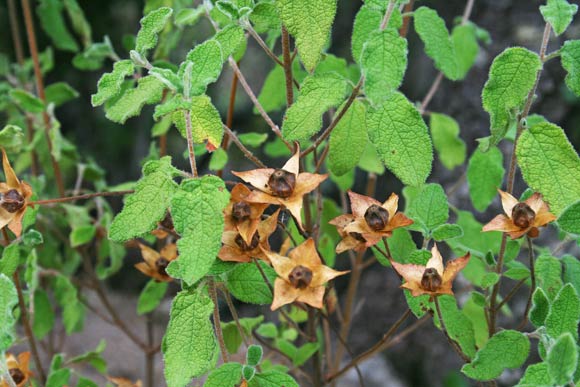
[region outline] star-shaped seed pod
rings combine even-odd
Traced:
[[[348,250],[354,250],[358,252],[365,250],[367,248],[366,243],[367,242],[361,234],[356,232],[346,232],[345,227],[352,223],[355,219],[355,216],[351,214],[343,214],[329,221],[329,224],[336,226],[341,239],[335,250],[337,254],[341,253]]]
[[[512,195],[499,189],[503,209],[505,214],[498,215],[483,227],[482,231],[499,231],[507,233],[513,239],[519,238],[526,234],[530,237],[534,238],[539,235],[539,228],[548,224],[556,219],[555,215],[550,213],[548,205],[544,202],[540,193],[533,193],[527,200],[520,202]]]
[[[30,352],[23,352],[16,357],[11,354],[6,354],[6,363],[10,376],[17,387],[25,386],[29,380],[32,375],[33,375],[29,368]],[[10,385],[5,381],[1,381],[0,387],[9,387]]]
[[[263,212],[270,204],[258,203],[253,203],[246,201],[251,194],[253,192],[243,184],[239,183],[231,191],[230,202],[224,210],[225,231],[237,231],[246,243],[250,243],[258,228]]]
[[[432,256],[425,266],[413,264],[401,264],[392,260],[390,261],[394,269],[402,276],[405,281],[401,288],[409,289],[414,297],[427,294],[433,297],[443,294],[453,295],[452,286],[452,282],[461,270],[468,264],[470,257],[470,253],[456,259],[448,261],[446,267],[444,267],[442,257],[435,244],[431,251]]]
[[[284,305],[296,302],[302,302],[320,310],[323,306],[323,301],[325,290],[324,284],[336,277],[348,273],[348,271],[336,271],[322,264],[320,257],[317,252],[315,244],[313,239],[310,238],[292,250],[291,250],[288,257],[264,250],[278,276],[275,281],[274,288],[274,298],[271,306],[271,310],[275,310]]]
[[[26,210],[28,200],[32,195],[32,190],[29,184],[23,181],[21,182],[16,175],[8,159],[4,149],[2,149],[2,160],[4,173],[6,178],[6,182],[0,182],[0,228],[7,226],[18,238],[22,232],[22,219]]]
[[[299,174],[299,164],[300,150],[298,146],[295,154],[291,157],[281,169],[264,168],[241,172],[231,172],[235,175],[259,190],[260,191],[253,191],[247,199],[248,202],[257,203],[264,203],[280,205],[288,209],[295,219],[301,229],[301,211],[303,203],[303,196],[314,190],[327,178],[328,174],[315,174],[303,172]]]
[[[144,274],[154,279],[159,282],[169,282],[173,279],[167,274],[166,270],[170,262],[178,258],[177,246],[173,243],[167,245],[159,252],[143,244],[139,243],[139,245],[144,261],[139,263],[135,264],[135,268],[142,272]]]
[[[275,213],[259,223],[249,243],[244,240],[241,233],[237,231],[225,231],[222,236],[222,241],[223,245],[217,256],[224,261],[245,262],[251,262],[252,258],[262,259],[268,262],[270,261],[263,251],[270,251],[270,246],[268,240],[270,236],[276,229],[280,208]]]
[[[349,235],[359,239],[365,239],[367,248],[379,242],[382,238],[391,236],[394,229],[411,225],[413,221],[400,212],[397,212],[398,206],[398,195],[393,193],[383,204],[376,200],[376,199],[349,191],[349,195],[352,212],[354,219],[351,223],[345,226],[343,231]]]

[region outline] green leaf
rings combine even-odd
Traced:
[[[282,66],[275,66],[267,75],[259,95],[258,96],[258,100],[266,112],[271,112],[279,110],[286,105],[286,99],[285,76],[284,71]],[[305,72],[301,69],[298,61],[293,61],[293,75],[299,82],[304,76]],[[255,113],[259,112],[254,108]],[[298,91],[295,87],[294,91]]]
[[[97,231],[95,225],[86,225],[73,229],[69,236],[70,244],[72,248],[77,247],[92,241]]]
[[[404,191],[417,190],[416,195],[407,206],[406,215],[412,219],[415,223],[413,226],[417,229],[422,230],[426,234],[437,227],[446,223],[449,217],[449,208],[446,195],[442,187],[438,184],[426,184],[420,188],[406,187]]]
[[[375,146],[370,141],[367,143],[359,162],[358,167],[365,171],[374,173],[380,175],[384,174],[385,168],[382,162],[377,153]]]
[[[261,362],[263,353],[262,347],[258,345],[250,345],[248,348],[246,358],[246,363],[247,365],[256,366]]]
[[[516,387],[544,387],[553,386],[553,382],[551,378],[548,373],[548,365],[545,363],[539,363],[528,366],[523,377],[520,380]]]
[[[168,286],[168,282],[158,282],[154,280],[150,280],[143,289],[139,296],[137,308],[137,314],[142,315],[154,311],[158,306],[163,299],[166,293]]]
[[[438,300],[447,331],[450,337],[459,344],[464,353],[470,358],[474,358],[476,351],[476,346],[473,326],[471,322],[457,307],[456,299],[452,296],[445,295],[439,297]],[[439,320],[437,317],[436,324],[440,326]]]
[[[451,117],[443,114],[435,113],[430,114],[430,129],[434,147],[438,154],[441,162],[447,169],[451,170],[457,166],[462,165],[465,160],[466,154],[466,146],[463,140],[459,137],[460,129],[458,123]]]
[[[359,9],[356,15],[353,26],[351,45],[352,57],[356,63],[360,63],[364,44],[372,33],[379,30],[380,25],[384,15],[384,13],[373,7],[366,4]]]
[[[222,365],[218,368],[211,371],[205,383],[204,382],[204,387],[237,387],[239,384],[241,379],[242,365],[238,363],[229,362]]]
[[[164,28],[173,12],[172,8],[162,7],[150,12],[140,20],[141,28],[137,34],[135,50],[141,54],[146,55],[147,51],[155,47],[158,41],[158,35]]]
[[[162,349],[165,366],[165,376],[168,387],[184,387],[189,384],[192,378],[204,374],[215,366],[218,356],[218,347],[210,319],[214,306],[205,288],[199,288],[195,291],[182,291],[175,297],[171,308],[170,319],[163,341]]]
[[[280,14],[280,18],[289,31],[296,39],[296,45],[302,61],[309,72],[313,71],[320,59],[321,52],[327,43],[336,11],[336,0],[320,0],[316,1],[306,0],[277,0],[277,4]]]
[[[31,113],[38,113],[43,112],[45,108],[45,104],[38,98],[32,94],[24,90],[20,89],[11,89],[10,92],[10,96],[13,100],[17,104],[24,110]]]
[[[365,78],[364,89],[366,95],[373,105],[378,105],[385,101],[393,91],[399,88],[402,82],[407,66],[407,56],[408,52],[406,39],[401,37],[396,29],[388,29],[382,30],[371,34],[364,46],[361,56],[361,71]]]
[[[233,354],[237,353],[243,341],[243,339],[238,328],[236,321],[231,321],[226,323],[221,323],[224,340],[227,349],[229,353]],[[261,316],[253,318],[242,318],[238,319],[244,335],[251,336],[254,329],[264,320],[264,316]]]
[[[105,374],[107,371],[107,362],[103,359],[102,354],[106,348],[106,342],[103,338],[101,340],[95,349],[93,350],[72,358],[67,361],[67,363],[74,364],[78,364],[87,363],[94,367],[98,372]]]
[[[54,289],[54,294],[58,303],[63,309],[62,317],[66,333],[69,335],[74,332],[82,330],[85,314],[85,307],[78,299],[78,291],[66,276],[61,275],[55,276]]]
[[[533,294],[532,301],[532,305],[531,309],[529,313],[529,318],[533,325],[538,328],[544,325],[545,321],[550,309],[550,302],[546,294],[542,288],[537,287]]]
[[[548,366],[548,372],[555,384],[560,385],[566,385],[571,381],[576,369],[578,358],[578,351],[575,339],[574,339],[570,333],[565,333],[559,337],[549,351],[546,361]]]
[[[163,92],[165,85],[154,76],[146,76],[139,79],[137,87],[126,91],[112,105],[107,107],[106,112],[106,117],[112,121],[123,124],[129,118],[139,115],[144,105],[149,104],[154,104],[158,102],[162,99]]]
[[[208,168],[212,171],[216,171],[220,170],[224,168],[228,161],[228,154],[224,149],[220,148],[218,148],[212,153],[210,161]]]
[[[72,61],[73,66],[81,70],[93,71],[100,69],[103,65],[105,59],[109,58],[113,59],[115,54],[111,43],[108,37],[105,36],[103,43],[93,43],[82,52],[75,55]]]
[[[497,147],[493,147],[484,153],[480,149],[476,149],[469,160],[467,171],[467,178],[471,200],[475,209],[481,212],[484,212],[498,194],[497,189],[501,186],[505,172],[503,164],[503,154]]]
[[[458,79],[458,66],[457,66],[455,49],[444,21],[434,10],[423,6],[414,11],[414,26],[419,36],[425,45],[425,51],[428,56],[434,60],[436,68],[442,72],[448,78],[452,80]]]
[[[155,77],[161,82],[168,88],[173,91],[182,90],[183,87],[181,79],[179,77],[172,69],[156,67],[151,67],[148,71],[150,75]]]
[[[474,331],[474,337],[476,342],[476,346],[479,348],[483,347],[488,340],[488,328],[486,316],[485,303],[486,303],[485,298],[482,294],[475,292],[471,292],[471,296],[463,306],[463,312],[467,318],[471,321]]]
[[[121,87],[124,81],[125,77],[132,75],[135,69],[131,60],[123,60],[115,63],[111,73],[105,73],[99,80],[97,85],[98,89],[97,93],[92,96],[91,102],[94,107],[101,105],[110,99],[117,96],[122,92]]]
[[[56,370],[50,373],[46,382],[46,387],[60,387],[68,385],[71,374],[71,370],[67,368]]]
[[[5,275],[11,277],[17,269],[20,262],[20,246],[16,243],[12,243],[3,249],[2,253],[2,257],[0,260],[0,273]]]
[[[244,263],[236,265],[234,269],[227,273],[226,281],[228,289],[234,297],[241,301],[248,303],[262,305],[271,304],[272,300],[272,293],[258,269],[254,263]],[[274,270],[269,266],[260,262],[260,266],[272,285],[277,276]]]
[[[407,100],[405,96],[398,92],[394,92],[387,99],[382,106],[370,110],[367,119],[369,139],[376,149],[379,156],[384,163],[404,184],[415,186],[423,184],[430,173],[433,156],[432,146],[427,127],[416,107]]]
[[[87,20],[83,11],[76,0],[64,0],[64,5],[74,31],[82,38],[83,44],[87,48],[92,42],[92,32],[91,27]]]
[[[4,274],[0,272],[0,351],[4,352],[11,346],[14,340],[14,331],[13,327],[16,322],[14,317],[13,310],[18,302],[16,289],[12,281]]]
[[[575,257],[570,255],[566,255],[562,257],[562,261],[564,265],[564,283],[571,283],[575,287],[576,291],[580,293],[580,261]]]
[[[21,149],[24,142],[25,137],[23,129],[21,127],[14,125],[6,125],[0,132],[0,147],[4,148],[8,152],[20,152]]]
[[[64,82],[58,82],[47,86],[45,90],[47,103],[54,103],[56,107],[60,106],[65,103],[69,101],[78,97],[79,93],[69,85]]]
[[[174,23],[177,27],[182,28],[186,26],[192,26],[196,24],[201,18],[205,13],[206,9],[204,5],[200,5],[195,8],[186,8],[179,10],[176,14],[174,18]]]
[[[566,284],[560,291],[552,303],[550,310],[545,321],[546,331],[549,336],[556,338],[565,333],[568,332],[574,337],[575,341],[578,340],[578,323],[580,316],[580,301],[578,297],[578,294],[572,284]]]
[[[336,107],[342,102],[347,90],[347,84],[346,80],[334,73],[326,73],[324,74],[317,74],[306,78],[302,84],[299,96],[294,104],[287,110],[282,128],[282,132],[285,138],[289,140],[302,140],[307,139],[319,131],[322,124],[322,114],[332,107]]]
[[[578,5],[574,4],[570,4],[565,0],[548,0],[546,5],[540,7],[540,11],[545,21],[551,25],[557,37],[567,29],[578,9]]]
[[[69,30],[63,16],[63,4],[61,0],[41,0],[37,8],[37,12],[42,28],[51,39],[53,44],[60,50],[76,52],[78,49],[78,45]]]
[[[281,23],[277,7],[273,3],[268,3],[260,2],[254,7],[250,16],[250,20],[253,24],[255,30],[259,33],[263,33],[272,30],[280,31]]]
[[[484,258],[485,254],[489,251],[497,253],[499,249],[501,238],[501,233],[497,232],[491,232],[481,233],[482,224],[477,221],[472,213],[467,211],[456,211],[457,217],[456,224],[462,227],[464,234],[462,237],[448,240],[447,242],[457,255],[462,255],[469,251],[471,252],[472,256],[476,256],[479,258]],[[481,260],[475,260],[472,258],[466,269],[471,265],[476,265]]]
[[[220,31],[214,36],[215,40],[220,43],[222,51],[222,60],[225,61],[232,55],[237,51],[244,47],[246,42],[244,31],[240,26],[234,25],[229,25]]]
[[[109,237],[116,242],[123,242],[142,235],[156,228],[158,222],[164,218],[171,199],[177,190],[177,184],[172,180],[176,170],[171,165],[171,161],[170,157],[165,157],[158,161],[149,161],[143,168],[143,177],[140,179],[135,188],[135,193],[127,196],[123,210],[114,218],[109,231]]]
[[[566,41],[560,50],[562,66],[568,73],[565,79],[566,84],[570,90],[571,90],[578,96],[580,96],[580,40],[569,40],[571,41]]]
[[[521,47],[515,47],[507,49],[495,58],[490,69],[489,78],[484,87],[482,94],[483,109],[490,114],[490,124],[491,136],[490,145],[496,145],[505,135],[510,123],[510,115],[514,109],[521,107],[535,82],[537,72],[542,68],[542,62],[537,54]]]
[[[221,247],[221,237],[224,225],[223,210],[229,201],[229,194],[222,179],[212,175],[207,175],[199,179],[190,179],[182,181],[180,188],[171,200],[171,211],[176,232],[181,236],[177,244],[179,252],[179,258],[168,266],[167,273],[174,278],[182,279],[186,284],[192,284],[204,277],[209,271]]]
[[[580,234],[580,201],[576,201],[576,202],[565,208],[559,217],[557,221],[559,226],[562,230],[572,234]]]
[[[238,135],[239,140],[246,146],[252,147],[256,148],[262,145],[268,138],[268,134],[266,133],[244,133]]]
[[[278,371],[273,370],[269,370],[255,375],[255,377],[249,382],[248,387],[281,387],[279,386],[288,387],[299,387],[298,383],[289,375]]]
[[[47,294],[43,289],[37,289],[34,293],[34,318],[32,327],[34,334],[37,339],[41,340],[53,329],[55,321],[55,314]]]
[[[190,96],[196,96],[205,93],[208,85],[216,81],[221,73],[223,63],[225,58],[222,53],[222,48],[220,44],[217,40],[211,39],[197,46],[189,52],[185,61],[180,69],[180,73],[186,73],[190,67],[190,74],[184,74],[190,78]],[[184,79],[184,84],[186,83]]]
[[[491,380],[497,377],[507,368],[519,368],[527,359],[530,348],[530,343],[528,338],[520,332],[512,330],[505,330],[499,332],[492,336],[485,346],[478,351],[472,362],[463,366],[461,370],[464,374],[473,379],[478,380]]]
[[[460,225],[452,224],[443,224],[434,228],[432,232],[432,238],[437,241],[442,241],[450,239],[457,238],[463,236],[463,230]]]
[[[536,260],[535,269],[538,286],[542,288],[547,294],[549,299],[553,300],[562,286],[562,270],[560,261],[552,256],[546,255],[540,255]]]
[[[368,141],[368,137],[366,127],[366,108],[363,102],[359,100],[354,100],[352,104],[331,133],[329,141],[328,162],[328,167],[335,175],[340,176],[344,175],[356,167],[365,148]]]
[[[469,24],[467,25],[459,25],[454,27],[452,32],[451,39],[455,50],[457,66],[457,79],[464,79],[466,75],[475,62],[479,51],[479,47],[476,34],[476,26]]]
[[[206,95],[202,95],[191,98],[190,116],[191,120],[193,141],[200,144],[207,141],[210,148],[219,148],[223,137],[223,124],[219,112],[213,104],[210,98]],[[183,110],[174,112],[172,116],[175,124],[184,138],[187,138],[186,129],[186,122]]]
[[[541,193],[550,206],[551,212],[558,215],[569,205],[577,201],[580,196],[580,158],[568,140],[562,128],[546,122],[538,124],[523,132],[518,142],[516,152],[518,164],[521,169],[524,179],[532,189]]]

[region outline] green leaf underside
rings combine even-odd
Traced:
[[[171,211],[175,229],[181,236],[177,244],[179,252],[179,258],[168,266],[167,271],[172,277],[181,279],[188,284],[193,284],[208,273],[221,247],[221,237],[224,225],[223,210],[229,201],[229,193],[226,189],[223,181],[216,176],[208,175],[198,179],[185,180],[181,184],[180,189],[176,192],[171,201]]]
[[[546,331],[549,336],[556,338],[567,332],[573,336],[576,342],[578,339],[578,334],[577,329],[580,316],[580,301],[577,293],[574,287],[570,284],[566,284],[560,291],[552,303],[550,310],[545,321]]]
[[[336,11],[336,0],[319,0],[315,1],[307,0],[278,0],[277,4],[280,14],[280,18],[289,31],[296,39],[296,45],[302,61],[309,72],[312,72],[320,60],[320,55],[329,38],[331,28]]]
[[[358,11],[354,21],[351,44],[352,57],[356,63],[360,63],[364,44],[372,33],[379,30],[380,24],[384,15],[382,12],[367,5],[363,5]]]
[[[554,31],[557,36],[563,33],[567,29],[578,9],[578,5],[574,4],[570,4],[565,0],[548,0],[546,5],[540,6],[540,11],[545,21],[551,25]]]
[[[447,169],[451,170],[457,166],[463,164],[466,156],[466,145],[459,137],[460,129],[458,124],[452,117],[442,114],[432,113],[430,117],[430,128],[434,147],[438,154],[441,162]]]
[[[191,82],[190,95],[196,96],[205,93],[208,85],[216,81],[221,73],[224,59],[221,45],[217,40],[211,39],[197,46],[188,53],[186,60],[179,72],[185,72],[188,63],[192,63],[190,76]]]
[[[365,149],[368,139],[366,124],[366,108],[364,103],[359,100],[355,100],[344,115],[330,135],[328,158],[328,167],[336,176],[342,176],[355,168],[359,161],[361,156]]]
[[[483,109],[490,114],[491,145],[496,145],[506,134],[510,121],[510,114],[512,110],[521,106],[532,88],[535,82],[537,72],[542,68],[542,62],[537,54],[521,47],[516,47],[507,49],[495,58],[490,69],[489,78],[484,87],[482,94]]]
[[[554,124],[545,122],[536,125],[523,132],[518,142],[516,152],[518,163],[521,169],[524,179],[533,190],[540,192],[544,196],[544,200],[550,205],[551,212],[558,215],[569,205],[577,201],[580,196],[580,158],[568,140],[563,130]]]
[[[116,242],[123,242],[142,235],[156,228],[158,222],[164,218],[172,196],[177,191],[177,185],[173,180],[173,176],[175,172],[169,157],[165,157],[158,161],[152,161],[146,164],[143,169],[143,178],[139,180],[135,189],[135,193],[127,196],[123,209],[114,219],[109,230],[109,237]]]
[[[142,18],[140,22],[141,24],[141,28],[137,34],[135,50],[141,53],[145,53],[157,45],[158,38],[158,34],[162,31],[173,12],[172,8],[162,7],[152,11]]]
[[[165,366],[165,376],[168,387],[184,387],[189,384],[192,378],[203,374],[215,366],[218,356],[218,347],[210,317],[214,306],[205,288],[199,288],[195,291],[182,291],[174,298],[171,310],[169,323],[163,341],[162,349]]]
[[[107,118],[115,122],[123,124],[129,118],[139,115],[144,105],[149,104],[155,104],[161,100],[165,86],[160,80],[153,76],[147,76],[139,79],[136,88],[130,89],[124,92],[112,105],[107,107],[106,112]]]
[[[200,96],[192,97],[189,109],[192,129],[192,135],[194,143],[202,144],[206,141],[210,144],[210,148],[219,148],[223,135],[223,124],[219,112],[213,104],[210,98],[205,94]],[[184,113],[185,110],[177,110],[171,114],[173,121],[183,137],[187,139],[186,126],[186,121]],[[177,109],[182,109],[187,106],[187,101],[185,104],[177,106]]]
[[[562,65],[567,72],[568,73],[565,79],[566,84],[570,90],[571,90],[578,96],[580,96],[580,40],[571,40],[565,42],[560,51]]]
[[[101,105],[110,99],[118,95],[121,91],[121,86],[126,76],[132,75],[134,71],[134,64],[129,60],[122,60],[115,63],[111,73],[105,73],[99,80],[97,85],[98,89],[97,93],[92,96],[92,105],[97,106]]]
[[[497,147],[493,147],[484,153],[480,149],[476,149],[470,158],[467,169],[467,178],[471,200],[475,209],[481,212],[486,210],[498,193],[497,189],[501,187],[505,170],[503,164],[503,154]]]
[[[347,82],[335,73],[324,73],[326,74],[315,75],[305,79],[301,87],[300,94],[296,101],[287,111],[282,128],[282,132],[285,138],[289,140],[303,140],[308,138],[316,133],[320,130],[322,123],[322,114],[332,107],[336,107],[342,102],[346,92]]]
[[[571,381],[577,366],[578,356],[578,351],[576,342],[570,333],[565,333],[559,337],[549,351],[546,361],[548,366],[548,373],[556,385],[566,385]]]
[[[432,144],[427,127],[416,108],[400,92],[393,92],[381,106],[371,110],[367,116],[368,133],[370,141],[375,147],[379,156],[384,163],[404,184],[416,186],[423,184],[430,173],[433,156]]]
[[[513,330],[505,330],[499,332],[492,336],[485,346],[478,351],[472,362],[463,366],[461,370],[464,374],[473,379],[478,380],[491,380],[497,377],[507,368],[518,368],[524,363],[528,356],[530,345],[529,339],[521,333]]]

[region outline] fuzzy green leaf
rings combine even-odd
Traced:
[[[438,298],[442,314],[449,336],[458,343],[463,351],[469,358],[474,358],[476,351],[476,346],[473,326],[470,320],[458,309],[456,299],[452,296],[445,295]],[[436,324],[440,325],[438,318]]]
[[[503,164],[503,155],[497,147],[493,147],[486,152],[476,149],[469,161],[467,171],[467,179],[469,187],[469,192],[474,208],[481,212],[486,210],[498,193],[497,189],[501,186],[505,172]]]
[[[21,108],[27,112],[34,113],[39,113],[44,111],[45,105],[43,101],[35,96],[29,92],[22,89],[11,89],[10,92],[10,96],[12,100],[18,104]]]
[[[512,330],[505,330],[499,332],[492,336],[485,346],[478,351],[472,362],[463,366],[461,370],[464,374],[473,379],[482,381],[495,379],[507,368],[518,368],[524,363],[528,356],[530,348],[530,343],[528,338],[520,332]]]
[[[162,300],[166,293],[168,286],[168,282],[158,282],[154,280],[150,280],[143,289],[139,296],[137,308],[137,314],[142,315],[151,312],[156,309]]]
[[[16,321],[13,314],[13,310],[18,301],[16,289],[12,281],[4,274],[0,272],[0,351],[3,352],[7,350],[12,344],[14,339],[14,332],[13,327]]]
[[[580,96],[580,40],[569,40],[571,41],[566,41],[560,50],[562,66],[568,73],[565,79],[566,84],[570,90],[572,90],[576,95]]]
[[[203,387],[237,387],[239,384],[241,379],[242,365],[238,363],[230,362],[222,365],[218,368],[211,371]]]
[[[580,302],[578,294],[572,284],[566,284],[560,291],[554,300],[551,305],[550,311],[547,316],[545,321],[546,331],[549,336],[556,338],[567,332],[571,333],[575,340],[578,340],[578,323],[580,316]]]
[[[190,114],[192,129],[192,135],[194,142],[200,144],[206,141],[210,144],[209,148],[219,148],[223,135],[223,126],[219,112],[212,103],[211,99],[206,95],[202,95],[191,98],[191,103]],[[172,116],[174,122],[184,138],[187,138],[186,131],[186,123],[184,110],[177,110]],[[182,108],[186,105],[180,105],[179,108]]]
[[[42,0],[37,8],[37,12],[42,28],[49,36],[56,47],[61,50],[74,52],[78,51],[78,45],[68,28],[63,16],[63,2],[60,0]]]
[[[571,205],[566,208],[562,213],[558,219],[558,224],[561,229],[569,233],[576,234],[580,234],[580,200]]]
[[[364,44],[372,33],[379,30],[380,24],[384,15],[381,11],[366,4],[359,9],[354,20],[351,45],[352,56],[356,63],[360,63]]]
[[[277,4],[280,14],[280,18],[289,31],[296,39],[296,45],[302,61],[309,72],[313,71],[320,59],[321,52],[327,43],[336,11],[336,0],[319,0],[315,1],[307,0],[277,0]]]
[[[35,337],[40,340],[42,339],[53,329],[55,321],[55,314],[48,296],[45,291],[41,289],[37,289],[34,293],[34,316],[35,316],[32,327]]]
[[[299,387],[298,383],[289,375],[275,370],[270,370],[255,375],[249,383],[247,387],[281,387],[279,386],[288,387]]]
[[[545,122],[535,125],[521,134],[516,151],[517,159],[524,179],[532,189],[543,194],[545,200],[549,203],[551,211],[558,216],[567,206],[577,201],[580,196],[580,158],[568,140],[562,128],[550,123]]]
[[[50,373],[46,382],[46,387],[56,387],[67,386],[69,382],[71,374],[71,370],[67,368],[63,368],[61,369],[55,370]]]
[[[173,12],[172,8],[162,7],[150,12],[140,20],[141,28],[137,34],[136,41],[135,50],[141,54],[145,55],[147,51],[155,47],[158,41],[158,35],[164,28]]]
[[[545,21],[551,25],[557,37],[567,29],[578,9],[578,4],[570,4],[565,0],[548,0],[546,5],[540,7],[540,11]]]
[[[553,382],[551,378],[548,373],[548,365],[545,363],[539,363],[528,366],[523,377],[520,380],[516,387],[544,387],[553,386]]]
[[[362,73],[365,77],[364,90],[367,97],[374,105],[379,105],[387,99],[391,92],[399,88],[402,82],[407,66],[407,41],[399,35],[398,31],[393,29],[387,29],[370,34],[370,38],[365,43],[361,56],[361,69]]]
[[[432,238],[437,241],[442,241],[450,239],[457,238],[463,236],[463,230],[460,225],[452,224],[443,224],[434,228],[432,232]]]
[[[416,186],[423,184],[430,173],[433,157],[433,153],[431,141],[427,127],[416,107],[407,100],[405,96],[398,92],[393,92],[381,106],[371,110],[367,116],[367,121],[369,138],[383,162],[404,184]]]
[[[205,93],[208,85],[216,81],[221,73],[224,60],[220,43],[217,40],[211,39],[197,46],[188,53],[186,60],[182,65],[180,72],[187,72],[187,65],[191,63],[191,74],[186,74],[190,79],[190,95],[196,96]]]
[[[535,327],[539,327],[544,325],[545,321],[550,309],[550,302],[547,295],[541,287],[537,287],[533,294],[532,303],[532,307],[529,313],[529,318],[532,323]]]
[[[571,283],[575,287],[576,291],[580,294],[580,261],[575,257],[570,255],[566,255],[562,257],[562,261],[564,265],[564,273],[563,278],[565,283]]]
[[[129,60],[124,60],[115,62],[112,73],[105,73],[98,82],[98,91],[92,97],[91,101],[93,106],[97,106],[101,105],[110,99],[120,94],[121,92],[121,85],[123,84],[125,77],[132,75],[134,72],[134,64]]]
[[[574,339],[570,333],[565,333],[559,337],[549,351],[546,361],[548,366],[548,372],[555,384],[560,385],[566,385],[571,381],[577,366],[578,356],[578,351],[576,343]]]
[[[76,0],[64,0],[64,5],[74,31],[82,38],[83,44],[85,48],[89,46],[92,42],[92,32],[91,27],[87,20],[83,11]]]
[[[179,189],[171,200],[171,211],[175,228],[181,237],[177,243],[179,258],[168,266],[167,271],[172,277],[181,279],[188,284],[193,284],[208,273],[221,247],[221,237],[224,225],[223,210],[229,201],[229,194],[223,181],[214,175],[207,175],[199,179],[183,180]]]
[[[491,136],[490,145],[496,145],[506,134],[510,121],[512,110],[521,106],[532,88],[535,82],[537,72],[542,68],[542,62],[537,54],[521,47],[514,47],[507,49],[495,58],[490,69],[489,78],[484,87],[482,94],[483,107],[490,114],[490,124]]]
[[[8,152],[14,152],[18,153],[21,149],[25,142],[25,137],[23,129],[21,127],[14,125],[6,125],[0,132],[0,147],[4,148]]]
[[[416,194],[407,207],[406,215],[412,219],[415,223],[413,226],[427,234],[437,227],[446,223],[449,217],[449,208],[446,195],[442,187],[438,184],[427,184],[417,189],[410,187],[405,188],[405,191],[417,190]]]
[[[434,147],[438,154],[441,162],[447,169],[451,170],[465,161],[466,153],[466,146],[463,140],[459,136],[460,129],[458,123],[451,117],[444,114],[434,113],[430,115],[430,129]]]
[[[186,8],[179,10],[176,14],[174,18],[174,23],[177,27],[181,28],[185,26],[192,26],[196,24],[201,18],[205,13],[206,9],[205,5],[201,4],[195,8]]]
[[[68,278],[62,275],[58,275],[55,279],[54,286],[54,291],[55,297],[59,305],[63,308],[62,317],[66,333],[69,335],[74,332],[82,331],[85,314],[85,308],[78,298],[78,291]]]
[[[265,282],[260,272],[254,263],[243,263],[237,265],[234,269],[227,273],[227,287],[234,297],[243,302],[261,305],[270,304],[272,301],[272,292]],[[276,277],[276,273],[270,266],[260,263],[261,267],[272,285]]]
[[[476,27],[473,25],[460,25],[455,27],[452,32],[451,38],[455,50],[457,66],[457,79],[463,79],[474,64],[479,51],[479,47],[476,34]]]
[[[171,308],[170,319],[163,341],[162,349],[165,366],[165,376],[168,387],[184,387],[189,384],[192,378],[204,374],[215,366],[218,356],[218,347],[210,317],[212,313],[214,306],[205,288],[199,288],[194,291],[182,291],[175,297]]]
[[[106,117],[112,121],[123,124],[129,118],[139,115],[143,106],[147,104],[153,104],[158,102],[162,99],[163,91],[165,85],[154,76],[146,76],[138,80],[137,87],[126,91],[117,101],[106,109]]]
[[[277,7],[274,4],[261,2],[254,7],[250,16],[250,21],[254,24],[254,28],[258,33],[262,33],[267,32],[270,30],[276,30],[276,31],[280,29],[281,23]]]
[[[419,36],[425,45],[425,51],[429,57],[434,60],[436,68],[443,72],[446,77],[452,80],[458,79],[458,66],[457,66],[455,49],[444,21],[434,10],[424,6],[417,9],[414,13],[414,22],[415,28]]]
[[[176,170],[171,165],[171,161],[170,157],[165,157],[158,161],[149,161],[143,168],[143,176],[136,185],[135,192],[126,198],[123,210],[114,218],[109,231],[109,235],[111,239],[117,242],[123,242],[142,235],[156,228],[158,222],[164,218],[172,196],[177,190],[177,184],[172,180]]]
[[[364,103],[359,100],[355,100],[346,112],[333,131],[330,135],[328,157],[328,167],[336,176],[341,176],[347,173],[356,167],[368,141],[366,122],[366,108]]]
[[[214,37],[216,41],[220,43],[222,51],[222,60],[225,61],[245,44],[245,39],[244,30],[240,26],[234,25],[230,25],[218,32]]]
[[[47,103],[53,103],[57,107],[69,101],[78,97],[79,93],[69,85],[64,82],[56,82],[46,87],[45,91],[46,95],[46,99]]]
[[[266,112],[278,111],[279,110],[286,105],[285,78],[284,70],[282,66],[275,66],[267,75],[259,95],[258,96],[258,100]],[[301,69],[298,61],[293,61],[293,75],[299,82],[304,76],[305,72]],[[257,113],[256,108],[253,112]]]
[[[347,85],[346,80],[333,73],[326,73],[308,77],[302,84],[299,96],[296,101],[287,111],[282,128],[282,132],[285,138],[289,140],[302,140],[307,139],[319,131],[322,124],[322,114],[332,107],[338,106],[343,100],[346,93]]]

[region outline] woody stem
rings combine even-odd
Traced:
[[[186,130],[188,150],[190,165],[193,177],[198,177],[198,173],[196,163],[194,149],[193,144],[192,123],[191,118],[191,114],[190,110],[184,110],[184,114],[186,126]]]
[[[463,360],[467,363],[471,361],[469,357],[465,354],[457,343],[450,337],[444,321],[437,295],[434,298],[434,303],[436,308],[437,316],[439,320],[441,328],[445,336],[450,344],[453,348]]]
[[[532,239],[528,236],[526,236],[527,241],[528,251],[530,270],[530,275],[531,285],[529,294],[527,302],[522,321],[518,327],[518,329],[523,329],[528,321],[528,315],[531,307],[533,294],[535,290],[536,286],[535,268],[534,257],[533,244]]]
[[[227,363],[229,360],[227,349],[225,343],[221,326],[221,321],[219,311],[219,306],[217,296],[216,286],[215,282],[213,278],[208,280],[209,294],[212,301],[214,305],[213,312],[213,317],[214,327],[220,348],[221,353],[223,362]]]
[[[134,193],[134,190],[126,190],[124,191],[102,192],[75,196],[58,198],[54,199],[40,200],[27,203],[28,206],[43,205],[81,200],[97,197],[116,196],[120,196]]]

